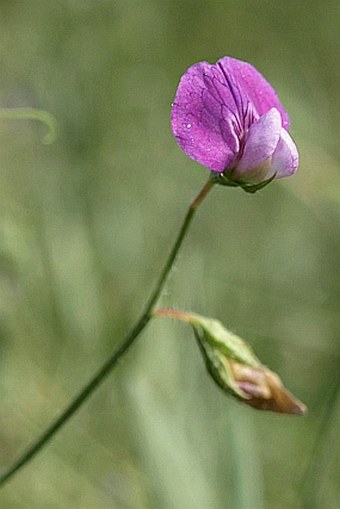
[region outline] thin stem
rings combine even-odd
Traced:
[[[153,311],[153,316],[156,317],[163,317],[174,318],[180,320],[184,322],[190,323],[193,321],[194,317],[192,313],[187,312],[169,308],[159,308]]]
[[[140,318],[120,346],[105,362],[85,386],[81,390],[66,408],[52,423],[23,453],[13,464],[0,475],[0,486],[4,485],[13,475],[33,458],[56,434],[70,419],[100,385],[117,364],[119,360],[127,351],[141,332],[152,318],[152,311],[161,293],[168,275],[172,267],[190,225],[195,212],[213,185],[210,179],[204,186],[189,208],[182,225],[174,245],[166,262],[153,292]]]
[[[195,199],[194,199],[189,208],[182,225],[175,243],[166,263],[161,273],[157,284],[146,307],[145,314],[151,315],[151,312],[159,297],[163,288],[165,281],[174,263],[176,257],[186,234],[194,214],[200,204],[211,189],[214,183],[209,179]]]

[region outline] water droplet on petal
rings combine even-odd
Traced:
[[[189,129],[192,127],[192,124],[188,123],[187,125],[186,123],[186,128]]]

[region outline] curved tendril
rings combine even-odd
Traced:
[[[51,114],[46,111],[28,107],[22,107],[17,108],[0,108],[0,119],[7,120],[35,120],[41,122],[47,126],[48,131],[42,139],[42,143],[47,145],[53,143],[57,137],[58,125],[56,120]]]

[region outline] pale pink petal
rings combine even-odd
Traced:
[[[276,173],[276,178],[280,178],[284,177],[289,176],[295,173],[298,167],[299,161],[299,157],[297,149],[295,144],[288,132],[284,129],[282,129],[279,141],[275,150],[272,157],[271,168],[272,174]]]
[[[281,130],[281,118],[280,114],[276,108],[272,108],[256,122],[252,124],[247,134],[242,156],[232,174],[239,179],[244,178],[246,181],[253,182],[264,180],[267,176],[272,156],[278,144]]]

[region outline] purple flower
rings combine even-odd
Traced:
[[[280,178],[294,174],[298,166],[298,154],[296,146],[288,133],[289,125],[289,118],[273,88],[251,64],[229,57],[224,57],[214,64],[203,62],[192,65],[181,78],[172,108],[172,129],[178,144],[189,157],[211,170],[216,181],[229,185],[241,185],[246,190],[256,190],[274,178]]]

